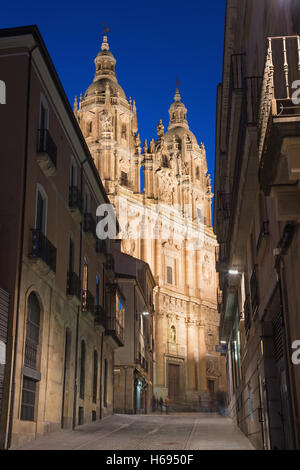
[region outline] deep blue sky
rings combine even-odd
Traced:
[[[181,81],[180,89],[181,97],[187,108],[189,125],[199,142],[203,141],[206,145],[209,171],[212,176],[214,171],[214,154],[216,87],[221,77],[225,6],[225,0],[204,1],[200,0],[151,0],[147,2],[140,0],[106,0],[77,2],[61,1],[19,1],[5,2],[1,9],[0,28],[37,24],[51,56],[70,102],[73,106],[74,96],[84,92],[94,78],[94,59],[100,49],[104,22],[110,27],[109,38],[110,49],[117,59],[117,77],[127,96],[136,99],[140,140],[155,138],[158,119],[162,118],[166,129],[168,124],[168,110],[174,96],[176,77]]]

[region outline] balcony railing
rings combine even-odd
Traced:
[[[81,300],[81,284],[80,280],[78,276],[75,272],[68,272],[67,275],[67,295],[69,296],[73,296],[77,297],[78,300]]]
[[[83,202],[83,201],[81,193],[77,186],[71,186],[69,189],[69,207],[72,209],[78,209],[82,214]]]
[[[83,228],[85,232],[90,233],[96,238],[96,223],[91,213],[85,213],[84,216],[84,221]]]
[[[40,229],[32,229],[32,242],[31,249],[30,258],[35,259],[40,259],[44,261],[50,268],[55,274],[56,270],[56,249],[43,233]]]
[[[82,312],[87,312],[94,313],[94,309],[95,305],[94,297],[90,292],[89,290],[83,290],[82,295]]]
[[[258,281],[257,266],[256,264],[251,275],[250,284],[251,304],[252,314],[254,315],[256,312],[259,305],[259,298]]]
[[[37,153],[44,153],[48,155],[54,167],[56,167],[57,157],[57,147],[52,138],[50,134],[48,129],[39,129],[38,132]]]
[[[107,331],[107,334],[110,334],[116,338],[120,344],[124,344],[124,328],[115,316],[107,316],[106,318],[105,327]]]
[[[300,115],[300,104],[292,100],[293,86],[293,82],[299,80],[300,66],[300,36],[283,36],[281,37],[269,37],[262,84],[259,114],[259,158],[261,158],[270,117],[275,116],[286,117],[291,116]]]

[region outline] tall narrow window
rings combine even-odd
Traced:
[[[76,165],[74,157],[71,157],[70,172],[70,187],[77,186],[77,165]]]
[[[96,276],[96,292],[95,303],[98,307],[100,303],[100,281],[98,276]]]
[[[86,352],[86,348],[84,340],[82,340],[81,343],[81,348],[80,367],[80,398],[83,399],[84,399],[85,386],[85,372]]]
[[[39,185],[38,186],[36,197],[36,208],[35,227],[37,231],[38,229],[41,233],[46,234],[46,224],[47,202],[47,197],[45,192],[42,187]]]
[[[198,166],[196,168],[196,179],[198,179],[199,181],[200,177],[200,170]]]
[[[91,197],[89,192],[87,188],[85,190],[84,207],[84,212],[86,213],[90,213],[91,209]]]
[[[24,365],[36,370],[37,354],[39,341],[40,319],[40,308],[38,300],[35,294],[31,293],[28,299],[28,313],[26,333],[25,354]]]
[[[107,390],[108,368],[108,363],[107,359],[104,359],[104,396],[103,398],[104,406],[107,407]]]
[[[83,269],[83,293],[82,304],[83,310],[86,310],[87,308],[88,287],[88,262],[87,258],[84,258]]]
[[[173,284],[173,272],[172,268],[173,267],[167,266],[167,283],[169,284]]]
[[[49,110],[47,101],[44,95],[42,93],[41,95],[40,110],[39,125],[39,129],[44,130],[44,129],[48,129],[49,125]]]
[[[74,272],[74,243],[70,237],[69,241],[69,245],[68,264],[68,271],[70,272]]]
[[[37,366],[40,325],[40,306],[37,298],[35,294],[31,293],[28,299],[28,311],[26,333],[25,349],[24,366],[31,369],[35,370]],[[23,378],[22,398],[21,409],[21,420],[34,421],[36,394],[36,381],[35,379],[25,376]]]
[[[96,350],[94,352],[93,372],[93,403],[96,403],[97,401],[97,390],[98,372],[98,354]]]
[[[126,172],[122,171],[121,172],[121,185],[128,186],[128,176]]]

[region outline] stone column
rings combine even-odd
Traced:
[[[187,330],[187,363],[188,385],[188,389],[190,392],[195,390],[196,386],[195,379],[195,364],[194,351],[195,347],[194,336],[194,324],[195,323],[190,320],[186,320]]]
[[[155,336],[156,340],[155,345],[156,372],[156,381],[155,385],[159,387],[165,387],[165,383],[164,350],[163,344],[164,340],[165,320],[164,314],[160,313],[156,313],[156,332]]]
[[[198,343],[199,365],[199,369],[200,387],[198,384],[198,386],[202,391],[206,391],[207,389],[206,368],[206,352],[205,335],[205,331],[204,324],[205,323],[202,322],[198,323]]]

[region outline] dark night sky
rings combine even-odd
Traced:
[[[109,38],[110,49],[117,60],[116,70],[118,79],[126,94],[136,100],[139,130],[141,140],[155,138],[158,119],[162,118],[166,130],[168,123],[168,110],[174,96],[176,77],[181,81],[180,89],[181,97],[187,108],[189,125],[199,142],[203,141],[206,146],[209,172],[213,177],[214,167],[214,154],[216,87],[221,77],[225,6],[225,0],[204,1],[200,0],[165,1],[117,0],[73,2],[54,0],[50,2],[16,0],[5,4],[1,9],[0,28],[37,24],[42,35],[72,106],[75,94],[84,93],[94,77],[94,59],[100,49],[104,22],[110,27]]]

